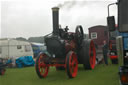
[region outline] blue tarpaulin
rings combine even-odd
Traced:
[[[32,66],[36,63],[34,61],[32,57],[33,56],[24,56],[22,57],[18,57],[20,58],[16,59],[16,63],[17,67],[22,68],[20,67]]]

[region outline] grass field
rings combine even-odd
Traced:
[[[13,68],[7,69],[7,70],[4,76],[0,76],[0,85],[119,85],[118,72],[118,65],[112,65],[106,66],[102,64],[101,65],[97,65],[95,69],[93,70],[84,70],[82,66],[80,65],[78,70],[78,74],[76,78],[72,79],[69,79],[67,76],[65,71],[56,71],[56,69],[52,67],[49,72],[48,76],[44,79],[39,79],[37,75],[36,74],[35,69],[34,67],[20,68],[21,69],[17,68]]]

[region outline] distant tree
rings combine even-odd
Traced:
[[[27,41],[27,39],[22,37],[17,37],[16,40]]]
[[[32,37],[28,38],[28,41],[31,42],[44,43],[44,37]]]

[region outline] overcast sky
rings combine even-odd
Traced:
[[[51,8],[55,6],[60,6],[60,12],[59,10],[60,18],[60,22],[59,23],[64,27],[68,25],[70,29],[70,31],[75,31],[76,26],[78,25],[82,25],[85,33],[88,33],[88,28],[97,25],[106,25],[107,9],[107,5],[111,3],[118,1],[116,0],[83,0],[85,1],[79,0],[2,0],[1,3],[1,21],[0,26],[1,24],[0,34],[0,38],[6,38],[25,37],[25,38],[32,37],[36,37],[43,36],[47,34],[52,32],[52,13]],[[112,6],[111,9],[111,15],[116,15],[116,6]]]

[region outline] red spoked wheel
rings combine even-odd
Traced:
[[[96,53],[95,46],[92,40],[90,43],[89,51],[90,61],[90,65],[91,69],[94,69],[96,61]]]
[[[78,69],[78,62],[76,54],[72,51],[71,51],[67,54],[66,61],[66,68],[67,74],[69,78],[73,78],[76,77]]]
[[[0,75],[4,75],[6,70],[5,69],[1,69],[0,71]]]
[[[45,63],[44,61],[46,57],[49,57],[44,53],[42,53],[37,57],[35,66],[37,75],[40,77],[38,78],[45,78],[48,74],[49,68]]]

